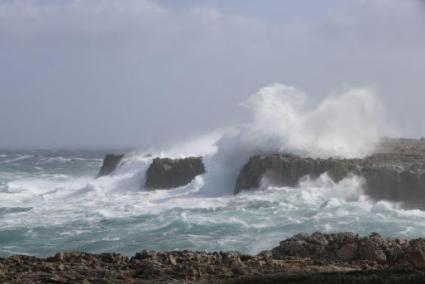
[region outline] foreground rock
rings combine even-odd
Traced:
[[[273,155],[260,155],[252,157],[243,168],[238,176],[235,188],[235,194],[245,190],[251,190],[259,187],[264,177],[269,183],[279,186],[296,186],[300,179],[307,175],[315,178],[326,172],[336,183],[351,173],[365,178],[366,184],[366,194],[377,200],[387,200],[400,202],[407,208],[416,208],[425,209],[425,142],[421,140],[403,140],[390,140],[382,145],[380,152],[364,159],[316,159],[277,154]]]
[[[273,249],[271,252],[274,258],[301,257],[307,257],[316,260],[326,261],[359,262],[368,262],[387,267],[411,267],[417,269],[425,269],[425,239],[418,239],[409,241],[396,238],[385,238],[376,233],[366,237],[360,237],[352,233],[345,233],[329,234],[315,233],[311,235],[305,234],[299,234],[281,242],[279,246]]]
[[[99,172],[97,177],[101,177],[104,176],[109,175],[115,171],[118,167],[122,160],[124,156],[124,154],[117,154],[119,155],[111,154],[107,154],[104,158],[102,166]]]
[[[174,188],[186,185],[192,181],[196,176],[205,173],[205,169],[201,157],[190,157],[179,159],[161,158],[155,158],[146,173],[145,189],[167,189]]]
[[[14,256],[0,260],[0,283],[17,283],[372,283],[424,283],[425,255],[425,240],[421,239],[409,241],[384,238],[377,234],[373,234],[367,237],[360,237],[351,233],[327,234],[316,233],[311,235],[299,234],[289,239],[282,241],[278,247],[255,256],[242,254],[237,252],[199,252],[183,251],[165,252],[143,251],[130,258],[122,255],[113,253],[95,254],[76,252],[59,253],[53,257],[43,259],[27,256]]]

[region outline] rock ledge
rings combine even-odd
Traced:
[[[63,252],[45,259],[28,256],[13,256],[0,260],[0,282],[15,283],[315,283],[319,280],[328,283],[425,283],[425,239],[420,239],[408,241],[395,238],[384,238],[375,233],[367,237],[360,237],[352,233],[329,234],[315,233],[311,235],[299,234],[281,242],[279,246],[269,251],[264,251],[257,255],[247,255],[236,252],[207,252],[175,251],[171,252],[141,251],[131,258],[117,253],[92,254],[81,252]]]

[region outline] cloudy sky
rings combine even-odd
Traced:
[[[311,96],[312,103],[347,86],[374,87],[387,110],[388,120],[404,136],[425,136],[425,3],[421,0],[323,0],[319,1],[297,0],[208,0],[204,1],[184,0],[0,0],[0,147],[99,147],[122,146],[144,147],[183,138],[242,121],[246,118],[240,103],[260,88],[274,82],[280,82],[302,89]]]

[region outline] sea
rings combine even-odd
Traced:
[[[17,254],[45,257],[60,251],[115,252],[131,255],[144,249],[162,250],[237,251],[254,254],[277,246],[280,241],[297,233],[330,232],[350,231],[363,235],[378,231],[385,236],[417,237],[425,235],[425,212],[420,210],[404,210],[397,204],[381,200],[372,200],[362,192],[364,182],[360,177],[350,176],[336,184],[325,174],[316,179],[303,178],[297,187],[276,187],[265,182],[256,190],[233,194],[233,182],[217,182],[221,177],[218,172],[229,171],[221,164],[216,164],[215,154],[204,158],[208,174],[196,177],[190,184],[176,189],[147,191],[143,187],[146,170],[154,156],[144,153],[125,149],[105,150],[27,150],[0,150],[0,256],[4,257]],[[96,178],[104,156],[108,152],[127,153],[125,161],[116,172],[109,176]]]

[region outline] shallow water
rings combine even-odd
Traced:
[[[383,201],[372,201],[362,194],[363,179],[353,176],[335,184],[325,175],[316,180],[304,179],[297,188],[277,188],[264,183],[259,191],[247,192],[233,197],[231,187],[225,190],[217,188],[218,195],[209,194],[216,183],[211,183],[209,176],[199,176],[188,186],[172,190],[146,192],[142,187],[145,170],[151,159],[141,155],[133,155],[113,176],[93,179],[101,165],[104,151],[45,151],[0,151],[0,255],[25,254],[45,256],[64,250],[82,250],[92,252],[115,251],[131,255],[143,249],[168,250],[182,249],[201,250],[237,250],[253,254],[276,246],[280,240],[299,232],[315,232],[352,231],[365,234],[375,231],[392,236],[417,237],[425,234],[424,212],[419,210],[402,210],[395,204]]]

